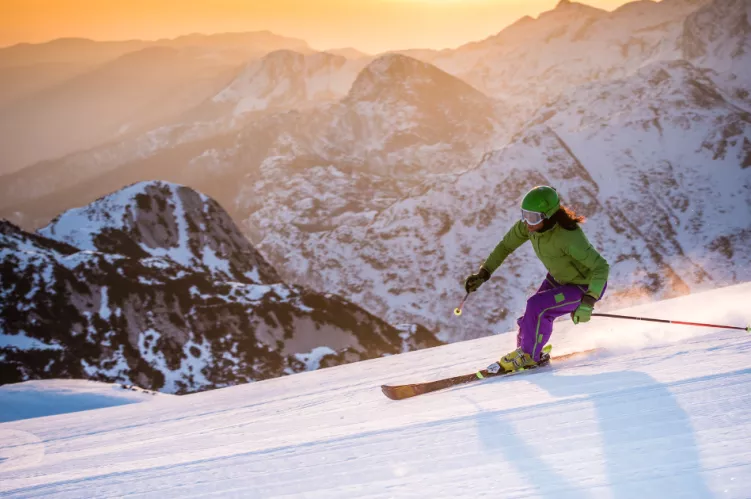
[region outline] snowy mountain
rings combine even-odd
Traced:
[[[746,248],[751,236],[751,121],[749,114],[726,101],[702,72],[685,62],[655,64],[626,79],[580,87],[545,108],[507,146],[487,155],[475,169],[430,180],[402,197],[384,189],[385,209],[371,201],[374,182],[328,167],[308,169],[284,184],[271,179],[250,185],[241,198],[258,199],[263,191],[267,203],[251,205],[245,226],[260,249],[288,280],[342,293],[391,321],[416,320],[440,332],[444,339],[482,336],[500,328],[509,329],[524,309],[525,296],[536,289],[545,272],[529,247],[519,250],[484,290],[471,298],[467,308],[477,310],[457,323],[451,312],[462,296],[462,279],[478,267],[517,218],[520,199],[527,190],[537,184],[555,185],[565,200],[588,216],[587,233],[611,265],[610,293],[603,306],[649,297],[670,296],[751,279],[751,262]],[[367,196],[353,188],[359,182],[366,186]],[[290,224],[302,221],[306,225],[290,231]]]
[[[490,96],[519,104],[521,113],[527,114],[566,91],[583,84],[626,77],[643,66],[659,61],[686,59],[699,66],[723,71],[729,66],[748,67],[740,47],[745,47],[748,42],[747,2],[740,0],[665,0],[658,2],[643,0],[628,3],[611,12],[566,0],[561,0],[554,10],[542,13],[536,20],[527,16],[486,40],[470,43],[453,51],[445,51],[429,59],[431,63],[467,81]]]
[[[432,63],[502,103],[487,105],[500,110],[500,134],[472,146],[482,154],[505,144],[515,131],[535,113],[538,108],[579,85],[629,76],[642,67],[660,61],[689,59],[695,66],[718,72],[708,73],[725,97],[748,110],[751,106],[751,91],[742,70],[751,66],[746,60],[748,42],[748,4],[738,0],[665,0],[660,2],[644,1],[632,2],[610,12],[566,1],[535,19],[526,17],[489,39],[468,44],[456,50],[405,52]],[[180,156],[167,162],[188,162],[206,152],[210,157],[227,135],[233,135],[248,124],[247,117],[232,114],[244,97],[248,107],[263,106],[274,91],[281,92],[279,103],[283,106],[308,105],[309,87],[343,89],[351,74],[342,66],[343,73],[336,69],[339,59],[318,54],[310,58],[281,51],[263,63],[251,63],[233,84],[213,98],[228,99],[220,120],[215,110],[206,115],[202,112],[184,115],[184,120],[135,136],[123,136],[110,145],[38,165],[0,182],[0,211],[2,215],[27,227],[37,227],[59,212],[73,206],[61,192],[129,163],[141,164],[162,155]],[[403,154],[388,153],[386,159],[372,153],[384,144],[381,139],[349,133],[348,127],[371,128],[368,114],[348,111],[336,105],[333,115],[356,114],[357,120],[340,119],[334,124],[325,112],[322,119],[275,118],[278,128],[269,134],[281,134],[287,149],[300,149],[300,156],[315,156],[331,161],[409,164],[417,159],[420,164],[468,163],[465,155],[457,159],[449,150],[466,149],[465,139],[458,144],[443,140],[448,146],[435,145],[437,158],[428,146]],[[400,106],[379,107],[392,115],[373,119],[375,128],[402,126]],[[101,186],[94,182],[76,191],[89,201],[124,184]],[[311,76],[289,77],[294,60],[308,69],[315,69]],[[270,88],[277,68],[289,83]],[[408,135],[430,138],[431,130],[417,131]],[[325,145],[308,146],[315,139],[319,141],[323,131]],[[374,69],[389,59],[390,54],[377,59]],[[257,127],[251,132],[255,137],[268,134]],[[475,129],[488,122],[481,113]],[[353,150],[353,146],[368,145],[366,152]],[[130,182],[153,178],[132,176]],[[163,173],[160,177],[184,181]],[[441,98],[452,95],[448,92],[441,92]],[[337,125],[343,126],[341,137]],[[232,160],[222,156],[224,163]]]
[[[345,99],[304,111],[286,111],[258,116],[252,114],[224,116],[215,120],[179,123],[109,145],[24,169],[0,179],[0,215],[27,227],[40,227],[58,213],[131,183],[156,177],[195,186],[221,200],[232,212],[238,188],[246,175],[257,176],[265,163],[281,164],[298,172],[306,164],[337,164],[348,170],[355,169],[378,173],[423,175],[430,172],[460,171],[474,165],[482,156],[510,135],[515,121],[504,114],[505,108],[463,82],[425,63],[399,55],[387,55],[372,62],[361,71]],[[275,56],[300,60],[295,55],[280,53]]]
[[[0,495],[60,498],[98,496],[186,497],[191,496],[345,498],[360,497],[519,498],[542,497],[569,499],[586,497],[645,498],[708,498],[746,499],[751,488],[751,373],[748,362],[751,340],[744,332],[609,319],[595,318],[587,325],[558,324],[553,335],[554,355],[600,347],[605,351],[556,362],[551,367],[503,379],[491,379],[407,400],[390,401],[379,391],[380,384],[424,381],[475,372],[497,353],[514,348],[512,333],[230,388],[81,413],[0,424]],[[751,285],[745,284],[622,311],[633,315],[741,325],[748,324]]]
[[[151,258],[167,259],[184,267],[210,274],[218,279],[254,284],[275,283],[281,281],[276,272],[238,231],[232,220],[216,201],[188,188],[156,182],[136,184],[100,199],[85,207],[67,211],[37,232],[41,236],[74,246],[80,250],[117,254],[136,259]]]
[[[127,383],[171,393],[187,393],[380,356],[440,344],[431,333],[416,324],[396,329],[336,295],[318,293],[280,282],[277,274],[242,236],[218,203],[186,187],[156,182],[137,184],[104,198],[87,207],[65,213],[38,234],[27,233],[9,223],[2,221],[0,243],[2,290],[0,297],[0,352],[2,383],[53,377],[69,377]]]
[[[367,63],[350,60],[344,57],[323,52],[306,55],[290,51],[275,51],[256,61],[252,61],[232,83],[213,98],[213,102],[231,104],[235,115],[254,111],[271,110],[288,110],[309,107],[317,103],[336,100],[346,96],[360,69]]]
[[[276,114],[249,123],[238,132],[233,148],[219,153],[220,159],[207,166],[227,173],[234,166],[236,174],[254,177],[267,169],[267,165],[290,165],[298,171],[301,164],[339,164],[371,173],[386,174],[421,174],[462,170],[477,161],[493,141],[509,131],[510,127],[502,121],[502,107],[464,82],[426,63],[404,56],[391,54],[375,59],[359,72],[345,98],[339,101],[310,110]]]
[[[319,132],[323,144],[315,144],[315,152],[322,157],[336,161],[361,164],[368,170],[408,173],[413,171],[426,172],[456,171],[474,163],[493,141],[509,131],[502,119],[503,108],[491,99],[460,80],[431,65],[402,55],[391,54],[377,58],[359,73],[347,96],[339,105],[313,117],[312,124]]]
[[[751,279],[746,247],[750,233],[749,206],[749,114],[707,77],[713,75],[686,62],[654,63],[623,79],[592,83],[569,91],[537,112],[506,146],[485,154],[479,165],[470,159],[482,155],[479,144],[492,142],[492,101],[462,82],[433,67],[403,56],[392,55],[375,60],[361,72],[345,100],[312,111],[274,114],[246,125],[240,132],[212,142],[188,143],[142,161],[131,162],[96,180],[27,203],[31,210],[67,206],[96,192],[154,175],[198,187],[221,201],[244,232],[287,281],[341,295],[393,323],[418,322],[437,332],[443,340],[482,336],[511,326],[524,307],[524,297],[539,284],[541,268],[529,249],[520,251],[468,305],[478,311],[458,323],[450,313],[462,295],[462,280],[481,263],[518,215],[517,206],[524,191],[534,185],[549,182],[590,219],[587,232],[612,265],[611,292],[603,307],[654,297],[664,297]],[[5,188],[9,197],[20,195],[33,179],[20,177]],[[426,146],[443,136],[450,137],[447,146]]]

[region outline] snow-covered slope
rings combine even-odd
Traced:
[[[398,402],[386,399],[378,388],[382,383],[426,380],[475,371],[514,345],[513,335],[497,336],[236,387],[85,413],[0,424],[0,494],[27,497],[120,496],[169,497],[179,496],[348,498],[355,497],[509,497],[725,498],[746,499],[751,488],[751,370],[748,365],[751,337],[739,332],[593,318],[588,325],[557,324],[553,339],[559,353],[587,347],[606,346],[608,350],[596,356],[572,358],[549,369],[474,384]],[[699,321],[746,322],[751,289],[749,283],[651,305],[629,312]]]
[[[57,377],[71,377],[132,384],[173,393],[186,393],[365,359],[440,344],[430,332],[417,325],[393,327],[338,296],[285,285],[215,201],[185,187],[158,182],[136,184],[85,207],[65,213],[39,234],[28,233],[0,220],[0,383]]]
[[[141,389],[133,386],[111,384],[84,380],[73,380],[51,379],[52,380],[30,381],[0,386],[0,423],[24,419],[49,416],[142,402],[146,402],[169,395]]]

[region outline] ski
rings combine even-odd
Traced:
[[[547,349],[546,355],[543,359],[537,366],[515,371],[500,371],[496,373],[489,372],[486,368],[477,372],[429,382],[401,385],[382,385],[381,389],[385,396],[393,400],[399,400],[456,386],[486,379],[511,376],[523,373],[543,367],[548,366],[552,360],[549,354],[550,349]],[[553,361],[558,361],[586,355],[596,352],[599,349],[593,349],[552,358]]]

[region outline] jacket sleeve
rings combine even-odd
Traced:
[[[511,228],[482,265],[491,275],[496,270],[511,253],[529,239],[529,232],[524,222],[520,220],[515,224]]]
[[[604,287],[607,281],[609,273],[609,265],[605,259],[595,250],[582,231],[578,229],[577,233],[570,240],[564,252],[577,262],[588,268],[593,272],[588,287],[588,294],[599,300]]]

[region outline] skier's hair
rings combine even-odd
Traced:
[[[574,230],[579,226],[577,225],[586,221],[585,217],[576,213],[573,209],[563,205],[560,208],[555,214],[551,216],[551,220],[567,230]]]

